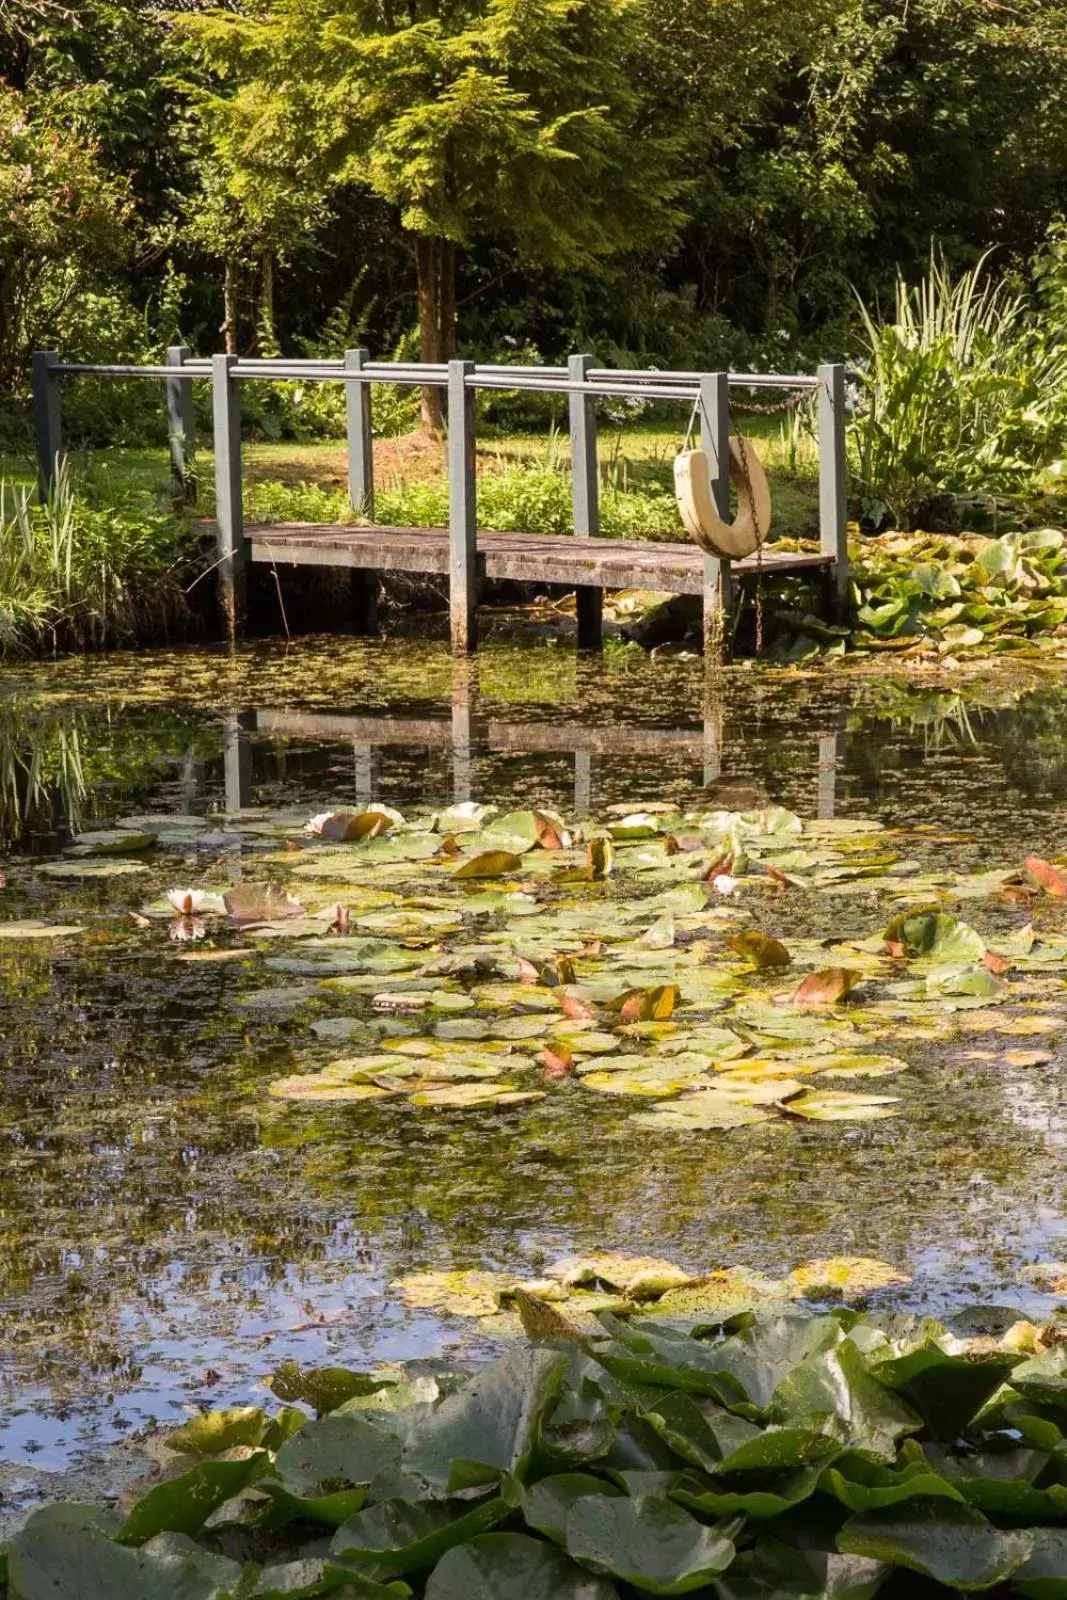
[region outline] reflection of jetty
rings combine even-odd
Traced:
[[[660,757],[678,755],[701,767],[705,785],[722,776],[722,705],[710,704],[703,725],[690,728],[582,724],[578,722],[512,722],[475,710],[470,674],[458,663],[453,679],[451,715],[414,717],[268,709],[232,716],[226,723],[226,807],[233,812],[252,803],[251,736],[352,745],[354,798],[364,802],[377,797],[380,752],[388,748],[451,750],[453,800],[472,799],[472,755],[476,749],[533,754],[570,754],[574,760],[574,812],[581,817],[593,810],[594,759],[624,756]],[[841,732],[825,730],[815,735],[815,815],[826,818],[834,816]]]
[[[249,564],[334,567],[352,573],[353,623],[358,632],[374,627],[379,573],[391,570],[448,577],[452,649],[461,654],[476,649],[478,592],[483,579],[558,585],[576,590],[579,647],[596,648],[602,643],[602,603],[604,590],[642,588],[700,596],[703,603],[706,654],[728,653],[734,618],[733,585],[761,574],[801,573],[819,580],[826,613],[841,612],[847,599],[844,366],[823,364],[814,375],[602,369],[587,355],[572,356],[566,366],[493,366],[458,359],[444,364],[373,362],[362,348],[335,360],[255,359],[223,355],[195,360],[185,347],[173,347],[164,366],[63,363],[49,350],[35,353],[33,371],[39,477],[42,494],[52,485],[62,453],[61,381],[83,375],[165,381],[175,491],[186,500],[195,491],[193,381],[209,379],[212,387],[218,582],[231,636],[244,628]],[[607,400],[683,408],[698,428],[717,516],[730,524],[731,388],[785,394],[785,406],[803,399],[812,402],[819,452],[819,543],[799,552],[771,545],[737,561],[707,553],[693,544],[601,538],[597,406]],[[342,383],[346,394],[349,500],[362,526],[315,524],[244,525],[240,393],[243,380]],[[567,396],[572,480],[572,532],[563,535],[478,529],[475,404],[479,390]],[[449,509],[447,528],[415,528],[375,525],[371,387],[384,384],[444,389],[447,398]]]

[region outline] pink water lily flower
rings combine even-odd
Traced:
[[[728,874],[723,873],[716,876],[713,880],[713,887],[718,894],[725,897],[737,897],[738,891],[735,878]]]
[[[194,915],[201,911],[206,899],[206,891],[191,889],[174,889],[167,891],[167,899],[177,915],[185,917]]]

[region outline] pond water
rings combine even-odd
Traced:
[[[408,814],[465,800],[604,816],[610,807],[669,801],[699,812],[784,806],[806,818],[874,818],[891,829],[886,859],[917,875],[914,893],[870,872],[839,893],[758,893],[748,923],[786,941],[870,938],[902,907],[929,902],[924,874],[1012,873],[1030,851],[1049,858],[1067,849],[1067,692],[1057,684],[988,680],[954,690],[865,677],[731,670],[706,683],[701,662],[615,653],[590,661],[545,646],[488,648],[473,665],[454,666],[438,645],[334,640],[251,646],[233,658],[206,650],[8,668],[0,678],[0,823],[7,841],[0,918],[74,922],[83,932],[59,939],[0,939],[4,1095],[0,1112],[0,1458],[51,1468],[197,1403],[243,1404],[283,1357],[309,1364],[479,1356],[489,1345],[481,1325],[410,1307],[388,1286],[400,1275],[446,1268],[514,1269],[533,1276],[558,1255],[602,1249],[666,1256],[693,1270],[740,1264],[774,1274],[832,1254],[877,1256],[911,1277],[899,1300],[932,1307],[991,1300],[1031,1310],[1050,1305],[1020,1278],[1026,1263],[1067,1258],[1064,1062],[1067,990],[1054,965],[1026,978],[1025,1002],[1044,1019],[1040,1036],[998,1042],[951,1020],[880,1040],[909,1063],[899,1080],[848,1086],[900,1095],[899,1114],[866,1123],[789,1120],[693,1133],[662,1132],[632,1121],[633,1101],[568,1082],[516,1112],[415,1110],[406,1099],[310,1106],[271,1099],[273,1079],[320,1067],[340,1050],[313,1025],[334,1016],[366,1017],[366,994],[339,994],[272,965],[300,942],[216,929],[193,949],[140,909],[180,884],[216,889],[254,877],[264,838],[224,826],[227,809],[302,815],[379,800]],[[136,816],[171,817],[170,832],[134,873],[77,879],[51,873],[76,832]],[[957,909],[996,946],[1030,923],[1054,941],[1067,923],[1062,901],[1017,902],[990,895]],[[1034,1065],[1005,1064],[1004,1043],[1043,1046]],[[233,959],[185,960],[210,948]]]

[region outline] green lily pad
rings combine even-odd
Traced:
[[[839,1551],[893,1563],[961,1591],[985,1590],[1008,1580],[1031,1554],[1032,1544],[1030,1533],[999,1530],[976,1511],[952,1500],[937,1497],[926,1500],[911,1499],[901,1506],[858,1514],[847,1523],[836,1539]]]
[[[568,1511],[564,1528],[567,1553],[594,1571],[615,1576],[647,1593],[660,1596],[682,1595],[709,1583],[729,1566],[736,1552],[731,1535],[737,1526],[729,1523],[722,1528],[706,1527],[665,1494],[618,1498],[595,1494],[577,1499]]]
[[[425,1591],[425,1600],[617,1600],[615,1586],[578,1566],[554,1545],[522,1534],[495,1533],[482,1536],[445,1554],[431,1575]]]

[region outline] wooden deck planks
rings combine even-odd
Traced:
[[[479,577],[609,589],[646,588],[700,596],[705,590],[704,554],[694,545],[573,536],[558,536],[478,531],[477,558]],[[446,529],[371,526],[355,527],[308,524],[252,524],[245,527],[252,562],[415,572],[447,577],[449,570],[449,541]],[[769,574],[831,567],[834,557],[819,551],[777,551],[773,546],[757,556],[731,563],[735,577],[761,569]]]

